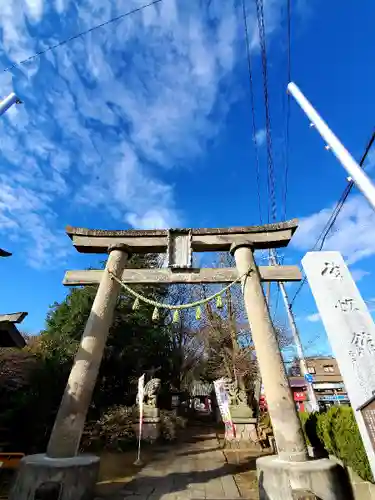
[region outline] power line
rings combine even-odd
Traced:
[[[322,250],[327,237],[335,223],[340,212],[352,189],[354,185],[353,179],[352,179],[344,190],[337,203],[332,213],[323,229],[313,247],[310,251],[315,251],[319,245],[318,251]],[[359,164],[362,167],[375,140],[375,130],[368,142]],[[301,282],[289,306],[292,307],[295,300],[302,288],[305,284],[307,280],[306,275]]]
[[[349,195],[354,185],[353,179],[349,183],[344,191],[339,201],[337,209],[333,216],[329,222],[328,227],[325,232],[322,238],[320,248],[321,250],[325,242],[327,236],[335,223],[339,213],[341,209]],[[369,152],[375,140],[375,133],[374,131],[367,145],[364,153],[359,163],[360,166],[362,167]]]
[[[266,47],[264,17],[263,0],[255,0],[256,4],[259,38],[261,53],[263,76],[263,86],[265,106],[266,124],[266,134],[268,169],[268,188],[271,201],[271,213],[273,221],[277,221],[277,211],[275,189],[275,178],[273,161],[272,150],[271,121],[269,107],[268,85],[267,64],[267,54]]]
[[[284,198],[283,203],[284,207],[283,218],[286,219],[287,205],[288,184],[289,158],[289,139],[290,117],[290,94],[291,93],[287,92],[286,112],[285,135],[285,154],[284,158],[285,166],[285,179]],[[291,1],[287,0],[287,79],[289,84],[292,81],[291,76]]]
[[[252,138],[254,145],[255,152],[256,174],[258,197],[258,205],[260,220],[261,225],[262,223],[261,197],[260,194],[260,171],[259,156],[257,139],[256,134],[255,111],[253,86],[252,69],[251,59],[249,38],[247,20],[245,2],[245,0],[242,0],[242,6],[244,26],[248,68],[250,96],[252,117]]]
[[[154,0],[154,1],[139,7],[120,15],[110,19],[104,22],[89,29],[79,33],[59,42],[54,45],[50,46],[43,50],[37,52],[31,56],[25,59],[15,63],[7,68],[2,71],[6,72],[16,67],[26,63],[52,50],[68,43],[76,39],[84,36],[100,28],[120,20],[130,15],[141,11],[148,7],[157,4],[163,0]]]

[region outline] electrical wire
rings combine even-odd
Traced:
[[[76,39],[84,36],[100,28],[118,21],[130,15],[141,11],[146,8],[161,2],[163,0],[154,0],[154,1],[139,7],[133,9],[125,13],[110,19],[87,30],[81,32],[57,43],[42,50],[37,52],[31,56],[12,65],[4,69],[3,72],[7,72],[16,67],[26,63],[34,59],[39,57],[44,54],[68,43]]]
[[[287,205],[288,184],[289,162],[289,146],[290,124],[290,94],[288,91],[286,94],[286,112],[285,135],[285,148],[284,159],[285,167],[284,169],[285,183],[283,201],[283,218],[286,219]],[[287,0],[287,85],[292,81],[291,74],[291,0]]]
[[[254,95],[253,83],[251,58],[249,38],[247,19],[246,11],[245,0],[242,0],[242,8],[244,25],[246,48],[249,79],[250,100],[251,104],[252,122],[252,138],[254,145],[255,155],[256,179],[257,183],[258,199],[258,205],[260,220],[260,224],[263,224],[262,219],[261,201],[260,188],[260,167],[258,145],[256,134],[255,112]]]
[[[316,250],[321,251],[327,238],[333,227],[336,221],[338,216],[344,205],[354,185],[353,180],[350,180],[347,186],[344,190],[337,203],[332,213],[323,229],[313,247],[310,251]],[[367,144],[367,145],[359,163],[360,166],[363,167],[364,163],[373,144],[375,140],[375,130]],[[291,309],[296,298],[307,281],[306,275],[301,282],[290,304]]]
[[[262,63],[263,79],[263,87],[265,106],[266,136],[268,169],[268,190],[271,203],[271,214],[273,222],[277,220],[277,210],[275,188],[275,177],[273,160],[272,147],[271,122],[269,107],[268,80],[267,69],[267,57],[265,32],[264,17],[263,0],[255,0],[256,5],[258,29]]]

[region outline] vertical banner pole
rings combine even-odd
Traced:
[[[140,465],[141,463],[140,455],[141,451],[141,438],[142,434],[143,416],[144,391],[144,384],[145,374],[143,374],[138,380],[138,394],[139,416],[139,428],[138,443],[137,458],[135,462],[135,465]]]

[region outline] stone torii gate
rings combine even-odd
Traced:
[[[262,287],[262,281],[298,281],[302,278],[299,269],[295,266],[258,267],[254,258],[254,250],[286,247],[297,228],[297,219],[268,225],[219,229],[128,230],[120,231],[92,230],[68,226],[66,231],[76,249],[82,253],[109,253],[104,271],[67,271],[64,281],[65,285],[99,284],[97,292],[68,381],[49,441],[46,454],[29,456],[23,459],[10,499],[25,500],[32,498],[41,485],[53,482],[59,483],[60,500],[85,500],[94,487],[98,471],[99,459],[93,456],[79,456],[78,451],[82,433],[121,285],[113,276],[127,284],[146,283],[229,283],[241,276],[243,295],[273,427],[278,453],[277,457],[264,457],[258,460],[261,488],[266,498],[273,500],[292,498],[290,484],[290,468],[300,477],[315,477],[323,485],[318,488],[320,497],[329,500],[343,497],[322,495],[325,486],[333,480],[338,466],[329,462],[309,470],[306,446],[267,304]],[[200,252],[229,251],[234,255],[237,269],[192,269],[192,251]],[[165,253],[168,257],[168,269],[125,269],[129,256],[133,253]],[[306,487],[306,481],[298,479],[295,487]],[[275,484],[274,474],[282,476]]]

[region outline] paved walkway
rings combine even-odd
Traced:
[[[226,462],[218,440],[215,434],[209,433],[202,434],[197,428],[197,432],[190,432],[184,443],[155,454],[155,458],[138,473],[135,477],[112,496],[106,498],[113,500],[180,500],[223,499],[227,500],[241,498],[241,494],[233,476],[233,466]]]

